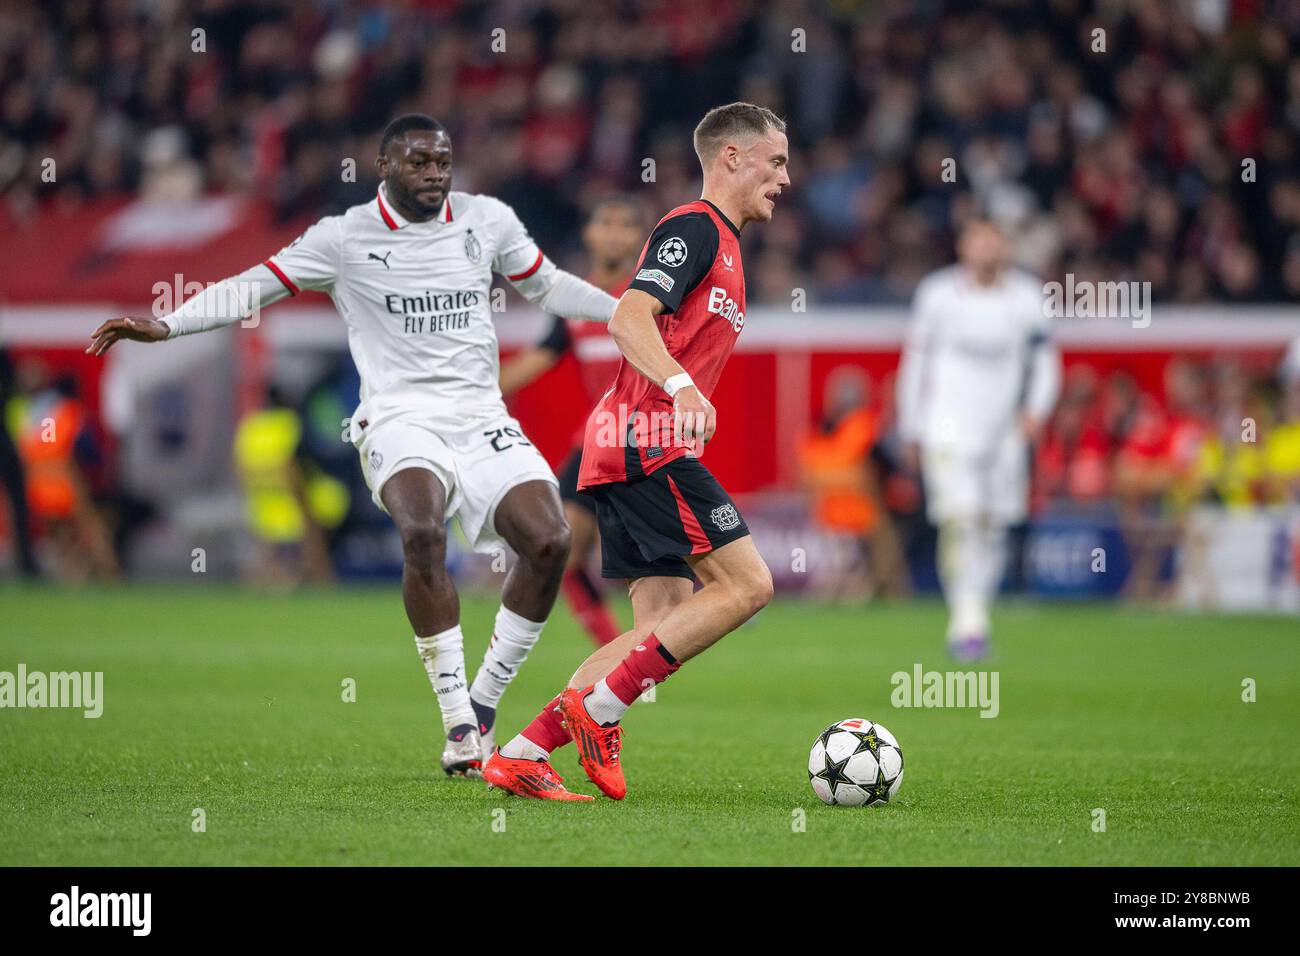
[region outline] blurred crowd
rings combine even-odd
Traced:
[[[1061,498],[1084,503],[1116,498],[1123,502],[1157,506],[1176,511],[1201,500],[1238,508],[1300,501],[1300,378],[1280,380],[1265,370],[1249,370],[1236,360],[1174,358],[1166,365],[1163,395],[1141,390],[1130,375],[1118,371],[1102,377],[1088,365],[1074,365],[1066,376],[1061,398],[1037,455],[1035,492],[1041,502]]]
[[[1041,511],[1052,503],[1078,510],[1113,509],[1133,565],[1125,591],[1136,599],[1159,598],[1166,592],[1161,573],[1174,549],[1185,542],[1192,507],[1210,503],[1235,511],[1259,507],[1300,503],[1300,374],[1285,364],[1280,370],[1244,367],[1238,360],[1174,358],[1165,368],[1162,394],[1141,389],[1129,374],[1117,371],[1103,377],[1086,365],[1077,365],[1067,374],[1060,400],[1035,458],[1034,495]]]
[[[789,119],[795,186],[772,225],[752,240],[750,299],[786,303],[796,287],[821,302],[904,302],[922,275],[949,260],[953,203],[980,202],[1013,228],[1019,260],[1045,276],[1150,280],[1156,301],[1300,301],[1300,6],[1281,0],[1038,0],[826,2],[548,0],[466,3],[449,0],[59,0],[9,0],[0,7],[0,184],[8,220],[21,228],[43,201],[74,204],[96,196],[236,192],[260,197],[285,218],[315,217],[368,198],[379,129],[393,114],[416,109],[442,118],[453,134],[460,188],[490,192],[514,204],[554,259],[572,261],[582,214],[600,194],[633,188],[656,213],[695,196],[697,172],[688,134],[706,108],[736,97],[767,104]],[[50,158],[58,175],[41,178]]]
[[[1176,356],[1165,363],[1162,387],[1145,387],[1124,369],[1100,370],[1085,361],[1072,362],[1066,370],[1061,397],[1033,454],[1031,521],[1073,515],[1119,528],[1131,566],[1124,593],[1138,600],[1163,599],[1173,586],[1168,561],[1186,539],[1189,517],[1196,505],[1215,505],[1232,512],[1270,506],[1300,504],[1300,344],[1298,340],[1280,367],[1228,357]],[[917,548],[933,547],[932,530],[923,517],[922,485],[905,461],[896,431],[893,376],[874,386],[863,368],[845,363],[827,379],[823,419],[796,444],[802,484],[811,497],[813,519],[824,530],[854,543],[849,558],[826,582],[828,597],[864,597],[879,591],[898,597],[911,591],[905,570]]]

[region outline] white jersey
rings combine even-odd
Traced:
[[[1023,409],[1042,421],[1050,413],[1059,385],[1059,360],[1048,342],[1050,323],[1044,312],[1041,284],[1024,272],[1007,269],[995,286],[980,286],[962,266],[950,266],[931,274],[920,283],[914,298],[912,319],[898,380],[899,427],[903,437],[929,447],[944,447],[964,456],[993,456],[1004,438],[1020,431],[1019,415]]]
[[[408,222],[387,201],[382,187],[374,200],[318,222],[291,244],[264,262],[291,295],[306,288],[328,293],[347,326],[350,349],[361,379],[361,404],[372,419],[382,419],[389,410],[419,406],[435,418],[455,421],[505,412],[498,383],[499,355],[489,296],[494,271],[518,283],[542,269],[544,257],[511,207],[489,196],[450,192],[437,218],[423,223]]]

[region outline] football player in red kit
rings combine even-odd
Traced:
[[[768,221],[788,180],[786,124],[770,111],[744,102],[711,109],[694,131],[694,145],[703,169],[702,198],[673,210],[659,222],[645,246],[636,272],[608,327],[623,356],[616,380],[589,416],[578,486],[596,500],[605,577],[628,579],[635,627],[587,657],[568,684],[521,733],[493,754],[483,773],[489,784],[520,795],[557,800],[587,800],[592,798],[567,790],[549,763],[550,752],[573,739],[586,774],[606,796],[621,800],[627,791],[621,764],[621,717],[636,698],[746,621],[772,598],[772,579],[730,497],[698,458],[716,429],[716,413],[709,399],[744,323],[745,293],[739,234],[747,223]]]
[[[558,473],[563,510],[571,529],[571,548],[561,588],[572,612],[596,645],[605,645],[623,632],[598,585],[588,573],[588,564],[599,542],[596,501],[577,490],[585,427],[575,434],[573,450]],[[605,325],[556,316],[545,338],[514,356],[500,367],[500,387],[507,397],[540,377],[570,352],[575,356],[589,407],[595,404],[615,379],[620,355]],[[631,198],[615,197],[601,200],[592,211],[581,236],[592,262],[588,282],[617,297],[626,289],[643,242],[645,222],[641,207]]]

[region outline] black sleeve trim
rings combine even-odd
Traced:
[[[667,313],[675,313],[683,300],[709,273],[716,257],[719,244],[718,229],[711,217],[702,212],[688,212],[662,222],[652,234],[645,253],[629,286],[652,295],[664,305]]]

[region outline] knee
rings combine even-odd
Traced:
[[[558,521],[548,524],[530,535],[524,544],[521,555],[531,563],[547,570],[560,571],[565,567],[569,557],[571,544],[571,532],[568,522],[562,518]]]
[[[401,529],[401,534],[404,558],[407,565],[418,571],[425,571],[444,565],[446,550],[446,529],[441,523],[430,520],[414,523]]]
[[[732,585],[735,602],[740,613],[745,620],[757,613],[771,601],[774,594],[773,580],[770,571],[764,562],[758,560],[736,577]]]

